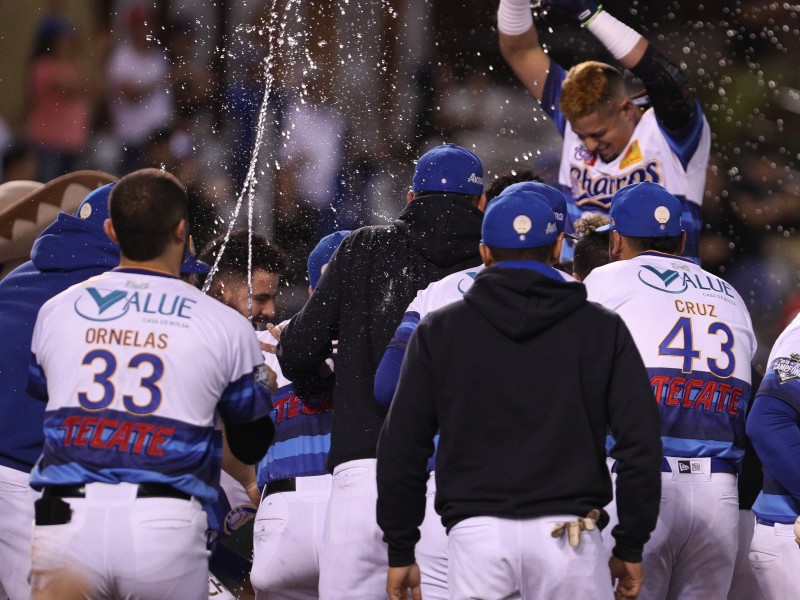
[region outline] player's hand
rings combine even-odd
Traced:
[[[800,546],[800,517],[798,517],[795,522],[794,525],[794,530],[795,538],[796,543]]]
[[[282,332],[286,325],[286,323],[277,326],[267,322],[266,326],[266,330],[270,332],[279,343],[281,336]],[[270,344],[262,341],[260,344],[262,350],[275,355],[277,346],[276,344]]]
[[[615,592],[615,600],[625,599],[628,600],[635,600],[640,592],[643,580],[642,562],[636,563],[626,562],[612,556],[609,562],[609,567],[611,572],[612,584],[616,583]]]
[[[418,565],[415,563],[411,565],[403,567],[389,567],[388,571],[386,588],[388,596],[390,600],[407,600],[409,589],[411,592],[411,597],[415,600],[422,600],[420,571]]]
[[[602,5],[592,0],[543,0],[543,4],[568,14],[580,22],[581,26],[586,26],[602,9]]]

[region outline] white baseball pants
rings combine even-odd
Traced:
[[[64,498],[72,510],[71,521],[60,525],[38,525],[34,526],[31,580],[33,598],[122,598],[126,600],[162,600],[166,598],[179,598],[187,600],[207,600],[209,591],[208,566],[209,553],[206,547],[207,518],[197,499],[186,500],[171,498],[136,498],[137,484],[113,484],[93,483],[86,485],[86,498]],[[65,589],[70,589],[70,595],[63,595]]]
[[[757,583],[749,558],[755,523],[755,515],[749,510],[739,510],[738,547],[731,586],[726,600],[764,600]]]
[[[726,597],[730,588],[738,545],[738,528],[739,520],[737,476],[726,473],[706,473],[701,476],[662,472],[662,497],[657,526],[644,548],[643,562],[644,580],[639,600],[704,600]]]
[[[388,569],[388,551],[376,519],[377,486],[376,477],[376,459],[360,459],[340,464],[334,469],[332,488],[326,516],[320,558],[320,571],[319,594],[320,600],[378,600],[386,597],[386,580]]]
[[[3,466],[0,466],[0,599],[7,598],[11,600],[27,600],[30,596],[30,587],[27,580],[30,569],[31,539],[33,533],[34,503],[40,494],[29,487],[30,474]]]
[[[449,573],[450,600],[533,600],[547,598],[577,600],[612,600],[614,596],[607,559],[599,529],[582,533],[580,543],[577,548],[570,547],[565,536],[555,539],[550,534],[557,523],[575,519],[575,515],[556,515],[530,519],[506,519],[495,517],[473,517],[460,522],[449,531]]]
[[[792,524],[776,524],[772,526],[756,524],[750,549],[749,559],[761,593],[766,600],[795,600],[800,598],[800,550],[796,543]]]
[[[436,512],[434,506],[436,490],[435,472],[431,472],[427,484],[425,516],[420,528],[421,537],[415,548],[416,560],[421,572],[421,591],[425,600],[446,600],[449,594],[447,581],[448,563],[448,537],[440,516]]]
[[[322,475],[296,478],[296,491],[271,494],[263,498],[256,515],[254,527],[254,552],[251,581],[258,600],[311,600],[319,597],[320,551],[326,512],[332,481],[331,475]]]

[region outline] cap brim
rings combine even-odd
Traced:
[[[610,231],[612,231],[612,227],[611,224],[606,224],[595,229],[594,231],[600,233]]]
[[[206,274],[210,272],[211,268],[207,263],[193,258],[187,258],[182,264],[180,270],[181,274]]]

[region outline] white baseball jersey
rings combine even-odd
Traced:
[[[699,263],[699,236],[702,225],[701,208],[711,141],[710,127],[702,112],[702,107],[697,103],[692,129],[679,139],[673,139],[659,125],[653,108],[646,110],[635,127],[626,147],[612,162],[606,163],[587,150],[558,107],[558,103],[566,73],[560,65],[552,62],[540,105],[553,119],[564,140],[559,173],[559,186],[570,196],[566,232],[573,233],[572,224],[586,212],[608,213],[614,193],[624,186],[646,181],[661,185],[681,202],[683,227],[687,234],[685,255]]]
[[[647,368],[662,417],[662,438],[665,456],[688,457],[711,457],[723,469],[727,462],[731,473],[738,472],[744,452],[745,416],[751,393],[751,361],[757,347],[749,314],[741,297],[727,282],[705,271],[687,259],[653,252],[647,252],[630,260],[618,261],[594,270],[585,280],[589,300],[597,302],[619,313],[630,330]]]
[[[227,424],[246,423],[269,414],[267,391],[255,379],[265,377],[262,356],[250,323],[238,313],[177,278],[147,270],[116,269],[72,287],[47,302],[39,312],[32,340],[31,392],[48,400],[44,421],[45,439],[43,454],[31,476],[32,487],[89,483],[164,482],[203,501],[215,500],[217,493],[212,484],[218,481],[221,461],[221,436],[214,426],[216,409]]]
[[[662,508],[657,526],[644,549],[643,568],[647,574],[642,590],[641,598],[716,598],[726,596],[734,570],[739,518],[736,478],[745,450],[745,415],[751,396],[751,361],[757,345],[744,301],[731,286],[687,259],[649,251],[638,257],[597,268],[584,281],[590,299],[618,312],[628,327],[643,358],[661,414],[664,461],[662,465]],[[614,520],[614,506],[606,507]]]

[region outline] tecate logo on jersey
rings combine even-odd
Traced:
[[[639,270],[638,279],[647,286],[662,292],[673,294],[682,294],[690,288],[697,290],[705,290],[726,296],[730,298],[734,298],[729,285],[724,281],[705,273],[698,273],[692,274],[671,269],[661,270],[649,265],[645,265]]]
[[[133,292],[87,287],[84,293],[77,298],[74,304],[74,308],[77,314],[83,318],[92,321],[110,321],[115,320],[125,315],[131,310],[143,314],[165,316],[187,320],[191,319],[190,311],[196,301],[185,297],[149,292],[144,293],[137,291]]]

